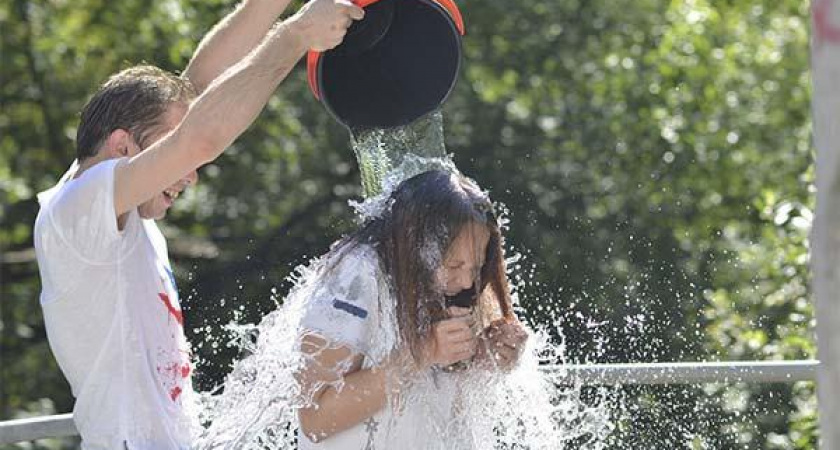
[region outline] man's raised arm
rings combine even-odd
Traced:
[[[200,42],[184,73],[184,77],[190,80],[199,93],[203,92],[216,77],[243,58],[260,43],[276,20],[292,0],[244,0],[229,14],[212,28]]]
[[[203,38],[183,75],[190,80],[199,93],[203,92],[215,78],[246,56],[262,41],[271,27],[287,7],[291,0],[245,0],[221,21]],[[351,17],[357,20],[364,16],[363,9],[353,6]],[[343,31],[351,23],[348,17],[346,24],[339,24],[333,31]],[[336,3],[350,5],[349,0],[331,0]],[[327,48],[316,48],[316,50],[324,50]]]
[[[206,90],[193,102],[180,124],[167,135],[117,168],[115,175],[115,211],[118,216],[128,211],[172,185],[188,173],[219,156],[256,118],[274,91],[308,49],[329,49],[340,43],[352,18],[359,16],[359,8],[350,3],[336,0],[312,0],[293,16],[272,29],[252,52],[210,83]]]

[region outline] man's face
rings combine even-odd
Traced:
[[[145,219],[162,219],[174,202],[189,185],[194,185],[198,179],[197,172],[193,170],[171,186],[138,206],[138,211],[141,217]],[[170,106],[167,110],[162,125],[155,129],[148,140],[150,146],[159,140],[175,128],[183,118],[187,111],[188,107],[185,103],[177,103]]]

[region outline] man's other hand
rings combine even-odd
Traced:
[[[293,22],[307,47],[311,50],[320,52],[332,49],[342,42],[347,31],[354,20],[360,20],[364,17],[365,11],[348,0],[310,0],[294,15]]]

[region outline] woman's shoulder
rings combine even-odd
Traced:
[[[316,278],[315,291],[325,290],[331,292],[360,291],[358,290],[372,291],[378,288],[384,278],[378,253],[372,245],[361,243],[356,243],[336,248],[325,258],[321,271],[321,275]]]
[[[332,263],[338,270],[343,271],[349,270],[355,272],[379,272],[381,267],[380,258],[378,253],[373,245],[365,243],[357,243],[341,249],[334,256]]]

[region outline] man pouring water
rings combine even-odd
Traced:
[[[39,195],[41,209],[36,220],[34,237],[42,283],[41,302],[51,348],[75,395],[74,419],[85,449],[182,449],[191,447],[197,426],[191,376],[190,351],[183,332],[183,319],[163,237],[153,220],[162,218],[184,190],[197,182],[196,168],[217,158],[256,118],[275,89],[307,50],[323,51],[339,45],[352,21],[362,19],[364,11],[346,0],[312,0],[284,22],[275,23],[291,0],[246,0],[206,35],[181,78],[151,66],[134,66],[110,77],[83,108],[76,139],[77,161],[55,187]]]

